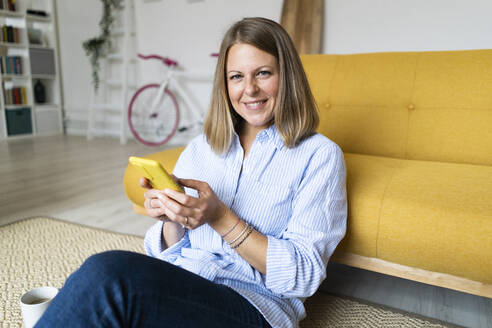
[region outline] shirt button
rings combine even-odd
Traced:
[[[409,104],[408,107],[409,110],[414,110],[415,109],[415,105],[413,104]]]
[[[325,109],[330,109],[331,108],[331,104],[329,103],[325,103],[324,106]]]

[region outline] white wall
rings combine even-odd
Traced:
[[[325,19],[323,52],[338,54],[395,51],[422,51],[443,50],[492,49],[492,0],[487,0],[325,0]]]
[[[387,51],[412,51],[478,49],[492,48],[492,0],[325,0],[325,23],[323,39],[323,53],[357,53]],[[283,0],[135,0],[139,51],[143,53],[159,53],[179,60],[182,67],[188,71],[213,72],[215,60],[208,57],[209,53],[217,51],[222,35],[231,23],[245,16],[263,16],[279,21]],[[90,67],[81,46],[82,41],[97,34],[100,15],[100,0],[57,0],[58,7],[65,107],[67,113],[84,117],[88,104],[88,94],[90,86]],[[190,87],[204,109],[208,101],[210,86],[191,83]],[[159,77],[157,64],[146,63],[140,66],[141,74],[139,83]]]
[[[60,63],[61,67],[64,99],[64,107],[66,115],[69,119],[67,133],[72,134],[85,134],[86,122],[88,116],[89,94],[91,86],[91,71],[88,58],[86,57],[82,47],[82,42],[99,34],[99,29],[98,25],[102,11],[101,1],[97,0],[56,0],[58,18],[59,40]]]

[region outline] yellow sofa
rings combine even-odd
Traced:
[[[346,55],[304,55],[302,60],[320,111],[321,123],[318,131],[333,140],[343,149],[347,165],[347,183],[349,210],[347,234],[331,260],[340,263],[492,298],[492,50],[465,51],[385,53]],[[124,180],[125,189],[137,212],[143,213],[143,190],[136,185],[140,174],[131,167],[127,167]],[[161,162],[171,171],[183,147],[148,155]]]

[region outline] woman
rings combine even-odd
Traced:
[[[148,256],[124,252],[108,252],[92,256],[69,279],[41,321],[40,326],[64,325],[59,313],[65,313],[70,327],[80,319],[84,325],[152,327],[296,327],[305,315],[303,300],[315,292],[326,275],[326,265],[336,246],[345,234],[346,222],[345,165],[340,147],[315,131],[318,121],[316,106],[298,55],[288,35],[279,24],[264,18],[246,18],[234,24],[227,32],[222,42],[217,66],[211,103],[204,127],[204,133],[191,141],[179,158],[174,173],[187,194],[169,190],[154,190],[144,178],[140,183],[149,189],[145,194],[145,207],[149,215],[159,220],[145,235],[145,248]]]

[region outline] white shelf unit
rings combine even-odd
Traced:
[[[58,45],[56,19],[56,5],[54,0],[39,0],[35,1],[21,0],[15,0],[16,11],[0,10],[0,26],[12,26],[18,28],[18,43],[6,42],[0,42],[0,56],[20,57],[22,72],[9,70],[5,67],[0,75],[2,86],[0,93],[0,140],[5,140],[63,133],[63,118],[62,99],[59,62],[58,57]],[[21,104],[7,104],[6,99],[10,98],[7,90],[18,87],[25,89],[25,96],[20,98]],[[45,101],[41,103],[36,101],[35,86],[38,80],[44,87]],[[27,14],[28,8],[46,13],[46,16]],[[16,103],[20,97],[14,97]]]

